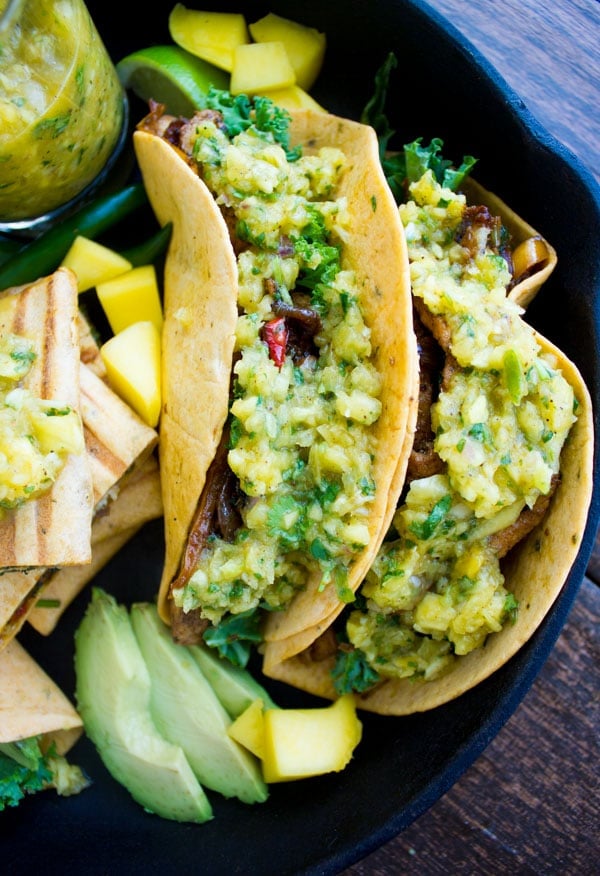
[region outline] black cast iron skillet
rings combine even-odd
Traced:
[[[1,869],[13,875],[38,872],[50,863],[65,875],[94,874],[202,873],[212,876],[223,874],[333,874],[357,861],[401,831],[447,791],[499,731],[528,690],[556,641],[583,578],[599,517],[598,475],[582,547],[558,600],[532,639],[503,667],[475,689],[435,711],[400,719],[363,715],[364,737],[351,765],[340,774],[272,787],[269,802],[252,807],[213,796],[215,820],[202,826],[180,825],[145,814],[105,771],[91,744],[83,739],[71,753],[93,779],[93,786],[79,796],[62,799],[50,792],[27,799],[19,808],[0,815]],[[313,95],[330,110],[356,119],[373,91],[374,74],[390,50],[400,62],[392,77],[387,109],[399,146],[418,138],[442,137],[446,156],[458,161],[465,152],[480,158],[474,176],[508,203],[557,247],[558,268],[527,312],[532,322],[578,364],[590,389],[597,413],[599,396],[600,194],[596,183],[580,162],[537,123],[511,88],[451,24],[420,0],[365,0],[240,3],[187,4],[246,13],[249,22],[271,11],[320,28],[328,37],[326,63]],[[161,522],[149,525],[100,575],[96,582],[125,602],[154,597],[159,581],[163,547]],[[122,7],[113,0],[89,0],[90,11],[115,61],[132,50],[154,43],[170,42],[166,20],[173,4],[167,1],[134,11],[139,20],[122,20]],[[69,695],[74,691],[73,634],[89,598],[87,591],[76,601],[48,640],[26,629],[20,639]],[[304,694],[270,682],[272,694],[282,706],[312,702]],[[142,117],[146,108],[131,101],[132,122]]]

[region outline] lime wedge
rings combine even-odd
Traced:
[[[221,70],[175,45],[157,45],[138,50],[126,56],[117,63],[116,68],[123,87],[131,91],[147,103],[151,99],[166,105],[167,112],[177,115],[190,116],[194,110],[203,107],[205,97],[211,85],[221,89],[229,89],[229,75]]]

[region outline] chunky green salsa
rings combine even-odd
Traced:
[[[370,333],[361,313],[361,289],[353,272],[344,269],[342,255],[345,232],[349,219],[348,204],[338,193],[346,162],[340,149],[324,148],[314,155],[298,155],[265,131],[251,125],[232,136],[208,118],[196,124],[192,153],[218,203],[234,217],[235,235],[244,243],[238,256],[239,298],[228,463],[243,490],[242,523],[233,542],[213,536],[187,586],[173,590],[174,601],[186,611],[197,608],[216,625],[226,613],[237,614],[261,606],[283,608],[312,573],[322,576],[323,584],[333,580],[343,600],[352,598],[346,584],[348,566],[369,541],[368,516],[375,489],[371,473],[375,442],[370,428],[380,415],[380,377],[372,363]],[[311,340],[301,356],[291,355],[282,337],[281,307],[294,306],[300,293],[307,304],[313,326]]]

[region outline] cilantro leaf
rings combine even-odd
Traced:
[[[449,493],[436,502],[426,519],[422,522],[414,522],[410,524],[408,528],[415,536],[421,540],[427,540],[432,537],[435,531],[449,511],[452,505],[452,498]]]
[[[203,639],[208,646],[217,650],[221,657],[225,658],[234,665],[242,668],[246,667],[250,657],[252,644],[259,644],[262,640],[260,629],[260,614],[255,608],[235,615],[230,615],[215,627],[210,627],[203,633]]]
[[[45,789],[52,782],[52,774],[39,747],[38,739],[35,737],[18,743],[0,743],[0,813],[7,807],[15,807],[26,795]]]
[[[379,681],[379,675],[367,662],[364,653],[359,649],[354,648],[348,649],[344,648],[338,650],[334,667],[331,672],[335,690],[340,696],[346,693],[355,692],[359,693],[367,690]]]

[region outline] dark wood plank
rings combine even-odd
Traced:
[[[430,6],[443,15],[480,50],[522,98],[530,111],[549,131],[576,154],[600,180],[600,113],[598,109],[598,97],[600,90],[600,3],[596,0],[557,0],[551,3],[541,3],[537,0],[505,0],[501,3],[479,3],[474,0],[428,0]]]
[[[434,876],[438,874],[481,874],[518,873],[590,876],[598,872],[600,807],[597,766],[600,753],[600,707],[598,699],[600,656],[600,589],[586,578],[555,648],[523,703],[484,752],[442,799],[390,843],[345,871],[345,876],[373,876],[392,873],[407,876]]]

